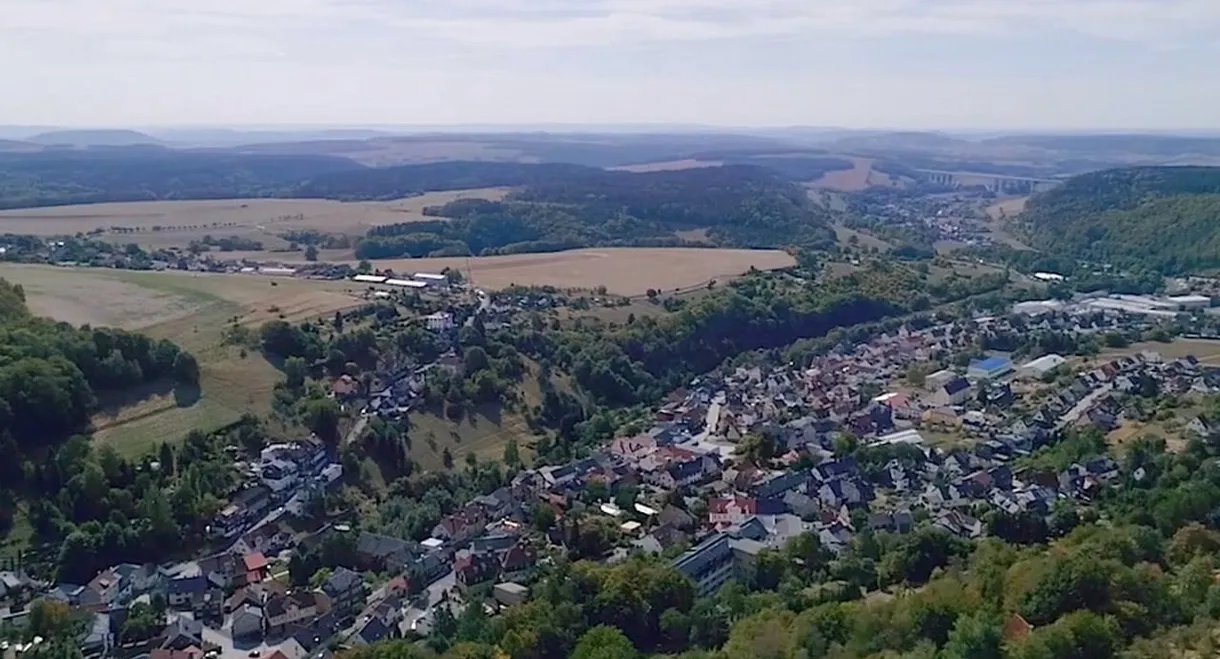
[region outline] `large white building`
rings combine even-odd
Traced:
[[[1024,377],[1038,378],[1050,371],[1066,363],[1066,359],[1060,355],[1054,354],[1047,354],[1030,361],[1022,365],[1019,369],[1019,374]]]

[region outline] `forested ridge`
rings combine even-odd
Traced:
[[[160,200],[213,199],[289,196],[303,181],[331,172],[362,167],[347,159],[325,156],[292,156],[252,155],[210,151],[176,151],[155,147],[134,147],[81,150],[51,150],[35,153],[0,153],[0,209],[91,203]]]
[[[825,212],[811,203],[802,189],[767,170],[747,165],[658,172],[636,173],[579,168],[553,171],[528,183],[503,202],[460,200],[426,211],[445,220],[393,224],[372,229],[356,250],[358,258],[373,258],[495,254],[554,251],[589,246],[670,246],[684,244],[676,233],[685,230],[706,230],[708,242],[719,245],[741,247],[784,247],[823,248],[833,243],[833,234],[826,222]]]
[[[1220,266],[1220,168],[1198,167],[1158,167],[1109,170],[1075,177],[1059,187],[1034,197],[1020,218],[1032,246],[1049,254],[1132,270],[1148,270],[1163,274],[1176,274]]]

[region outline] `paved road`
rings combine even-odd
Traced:
[[[1055,426],[1056,431],[1061,430],[1078,420],[1098,400],[1110,392],[1114,388],[1109,383],[1100,388],[1091,392],[1083,398],[1074,406],[1062,415]]]

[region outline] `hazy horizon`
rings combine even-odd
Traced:
[[[662,126],[728,130],[829,126],[866,130],[933,130],[945,132],[1214,132],[1220,129],[1220,83],[1208,63],[1220,60],[1220,3],[1213,0],[807,0],[418,0],[214,0],[205,6],[183,0],[0,0],[0,70],[9,84],[0,99],[0,124],[74,128],[293,128],[403,126],[432,131],[464,126]]]

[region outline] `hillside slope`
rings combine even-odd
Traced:
[[[29,137],[26,141],[36,144],[52,146],[57,145],[67,145],[80,147],[99,146],[110,146],[161,145],[160,141],[153,137],[136,131],[127,130],[102,129],[104,130],[68,130],[54,131],[43,133]]]
[[[1139,168],[1103,171],[1072,178],[1062,186],[1032,198],[1020,219],[1031,245],[1047,253],[1130,269],[1149,270],[1172,274],[1220,266],[1220,168],[1199,167]]]

